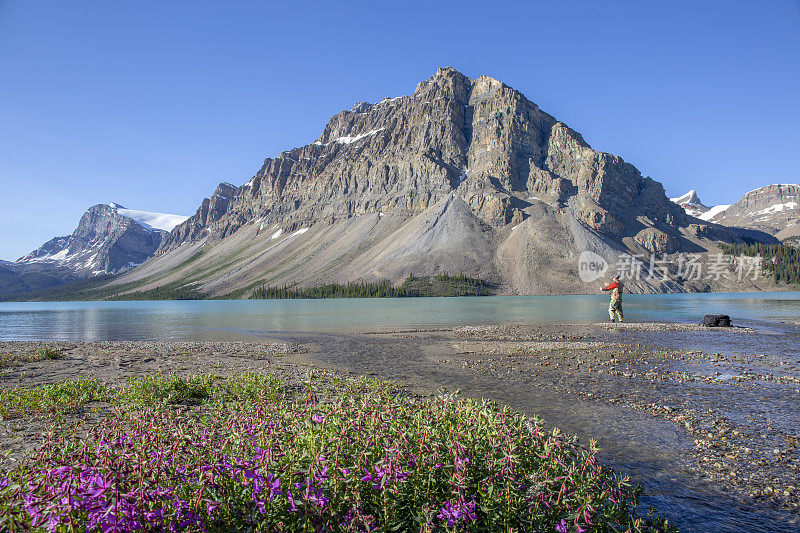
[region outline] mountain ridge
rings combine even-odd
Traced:
[[[654,277],[650,258],[670,262],[687,253],[704,257],[720,251],[720,245],[755,241],[775,243],[779,240],[759,228],[717,224],[702,219],[719,212],[702,204],[696,190],[670,200],[662,185],[616,155],[594,150],[576,131],[539,108],[522,93],[489,76],[471,79],[447,66],[417,85],[413,94],[357,104],[332,116],[315,141],[265,159],[259,170],[240,187],[223,181],[190,217],[129,210],[118,204],[100,204],[89,209],[72,235],[53,239],[9,268],[9,280],[26,267],[51,268],[71,278],[117,274],[102,289],[103,296],[131,297],[138,293],[247,298],[260,286],[306,287],[328,283],[379,282],[400,283],[410,275],[462,274],[489,282],[503,294],[545,294],[584,293],[591,289],[578,276],[579,261],[588,250],[612,266],[623,257],[638,257],[644,264],[642,277],[627,283],[629,292],[762,290],[764,283]]]
[[[264,160],[260,169],[241,187],[222,182],[189,219],[174,228],[150,261],[120,278],[119,283],[138,281],[146,288],[182,283],[213,296],[248,293],[257,284],[297,284],[304,286],[328,282],[386,280],[398,282],[407,276],[462,272],[501,285],[508,293],[577,292],[586,288],[575,278],[578,255],[585,249],[597,250],[610,260],[622,253],[661,255],[714,250],[717,242],[740,242],[741,230],[707,223],[690,216],[666,197],[663,186],[615,155],[593,150],[581,135],[502,82],[482,75],[473,80],[447,66],[417,85],[413,94],[371,103],[361,102],[331,117],[316,141]],[[709,285],[684,286],[650,280],[638,284],[639,291],[708,290]],[[771,240],[770,236],[751,230],[751,238]]]
[[[66,281],[100,275],[116,274],[139,265],[152,256],[169,230],[189,217],[184,216],[133,210],[116,203],[94,205],[85,211],[74,231],[69,235],[54,237],[36,249],[14,261],[14,271],[22,275],[33,271],[57,279],[62,278]]]
[[[744,194],[740,200],[731,205],[719,205],[701,210],[686,197],[695,192],[694,198],[699,202],[696,191],[692,191],[680,197],[670,199],[683,207],[687,213],[706,221],[728,226],[747,228],[765,232],[783,241],[800,237],[800,184],[771,184],[751,190]]]
[[[473,81],[449,67],[439,69],[432,79],[419,83],[414,94],[372,104],[362,102],[332,117],[317,140],[309,145],[285,151],[275,158],[267,158],[259,172],[240,188],[223,183],[182,229],[179,225],[165,244],[165,249],[197,237],[205,230],[215,238],[230,234],[242,223],[264,215],[267,221],[290,222],[290,229],[320,218],[332,218],[389,210],[412,215],[456,189],[481,219],[494,226],[522,221],[521,205],[532,198],[513,193],[525,192],[545,196],[556,203],[566,201],[575,186],[557,173],[585,172],[579,191],[585,198],[580,215],[588,225],[613,234],[622,233],[620,218],[627,216],[632,199],[643,192],[658,196],[664,188],[652,179],[642,177],[634,167],[617,156],[592,150],[579,134],[540,109],[517,91],[492,78],[481,76]],[[393,156],[417,156],[416,165],[404,174],[424,175],[425,181],[400,190],[401,198],[393,197],[385,186],[398,186],[398,175],[377,181],[384,187],[374,201],[363,199],[364,193],[374,193],[368,186],[356,203],[346,194],[353,183],[341,180],[342,169],[312,168],[318,161],[342,164],[336,157],[344,150],[353,150],[356,155],[375,146],[394,148]],[[416,128],[403,130],[392,125],[381,125],[381,120],[398,121],[381,110],[411,105],[415,101],[434,105],[431,112],[438,121],[425,120]],[[637,190],[622,189],[610,193],[601,186],[606,168],[636,180]],[[301,183],[320,188],[309,213],[297,207],[311,198],[295,194]],[[682,213],[661,200],[656,211],[647,213],[653,220],[680,217]],[[333,208],[326,203],[332,196],[323,196],[331,187],[344,190],[346,203]],[[425,146],[425,137],[433,127],[441,129],[438,147]],[[574,155],[590,158],[589,168],[567,168],[563,162],[574,163]],[[463,120],[488,100],[483,115],[467,124]],[[490,154],[494,144],[503,144],[509,153]],[[478,129],[497,129],[482,137],[475,134]],[[513,135],[520,135],[527,144],[514,144]],[[403,165],[397,163],[391,170],[403,175]],[[321,183],[303,179],[310,175],[323,178]],[[505,109],[494,109],[496,100],[502,100]],[[533,124],[519,124],[519,117],[529,119]],[[219,224],[222,214],[230,210],[224,224]],[[444,106],[435,106],[435,100],[445,100]],[[401,115],[400,120],[407,124],[409,118]],[[395,143],[388,146],[387,137]],[[367,175],[366,182],[376,177]],[[397,142],[404,143],[398,151]],[[560,150],[550,150],[556,144]]]

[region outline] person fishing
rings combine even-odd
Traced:
[[[623,322],[622,296],[623,288],[619,276],[614,276],[611,283],[601,289],[604,291],[610,291],[610,298],[609,314],[611,322],[615,322],[615,313],[620,323]]]

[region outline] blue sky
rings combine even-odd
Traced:
[[[773,182],[800,182],[800,3],[796,0],[672,2],[521,2],[261,2],[0,0],[0,258],[14,260],[53,236],[70,233],[87,206],[113,201],[135,209],[191,215],[221,180],[244,184],[266,157],[315,140],[330,116],[360,101],[410,93],[440,66],[450,65],[473,77],[485,73],[518,89],[544,109],[580,132],[594,148],[620,155],[663,184],[671,196],[695,187],[706,204],[731,203],[749,190]]]

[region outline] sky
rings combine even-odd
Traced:
[[[243,185],[266,158],[316,140],[330,116],[359,102],[409,94],[441,66],[452,66],[471,77],[485,74],[501,80],[580,133],[596,149],[619,155],[662,183],[671,197],[696,188],[706,205],[735,202],[747,191],[770,183],[800,183],[800,0],[649,2],[636,1],[400,2],[127,1],[0,0],[0,259],[15,260],[54,236],[70,234],[85,210],[93,204],[115,202],[132,209],[191,215],[221,180]]]

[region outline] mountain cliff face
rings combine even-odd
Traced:
[[[727,226],[743,227],[761,231],[775,236],[781,240],[800,237],[800,185],[790,184],[773,184],[748,192],[737,202],[729,206],[719,206],[702,218],[709,221]]]
[[[177,223],[187,218],[177,216],[129,210],[117,204],[98,204],[88,209],[81,218],[78,226],[71,235],[54,238],[16,262],[17,267],[36,265],[41,269],[51,266],[61,272],[69,272],[70,276],[79,278],[104,274],[114,274],[141,264],[154,253],[168,232],[149,223],[171,229]]]
[[[519,92],[486,75],[473,80],[450,68],[441,68],[430,79],[419,84],[412,95],[359,104],[332,117],[317,141],[265,160],[258,172],[240,188],[223,182],[190,218],[167,235],[153,259],[121,278],[120,282],[138,281],[144,289],[167,284],[187,284],[211,295],[245,294],[259,284],[315,284],[324,282],[381,279],[397,281],[411,273],[463,272],[493,281],[512,293],[579,292],[584,289],[576,276],[577,256],[588,249],[611,260],[621,253],[654,254],[707,251],[718,241],[737,241],[737,232],[695,219],[666,197],[663,187],[617,156],[593,150],[578,133],[545,112]],[[651,281],[642,283],[640,290],[680,290]]]
[[[526,219],[525,210],[538,201],[561,207],[573,202],[577,219],[611,238],[631,237],[654,251],[679,248],[679,237],[670,229],[685,218],[683,213],[668,201],[661,186],[618,157],[592,150],[576,132],[543,111],[517,91],[487,76],[472,80],[450,68],[442,68],[429,80],[419,84],[414,94],[370,104],[363,102],[333,117],[317,141],[267,160],[253,178],[241,188],[223,183],[190,220],[175,230],[165,242],[162,252],[203,237],[224,238],[254,219],[280,224],[286,230],[372,213],[413,216],[455,192],[483,222],[495,228]],[[651,236],[649,228],[658,230],[659,238],[654,241]]]

